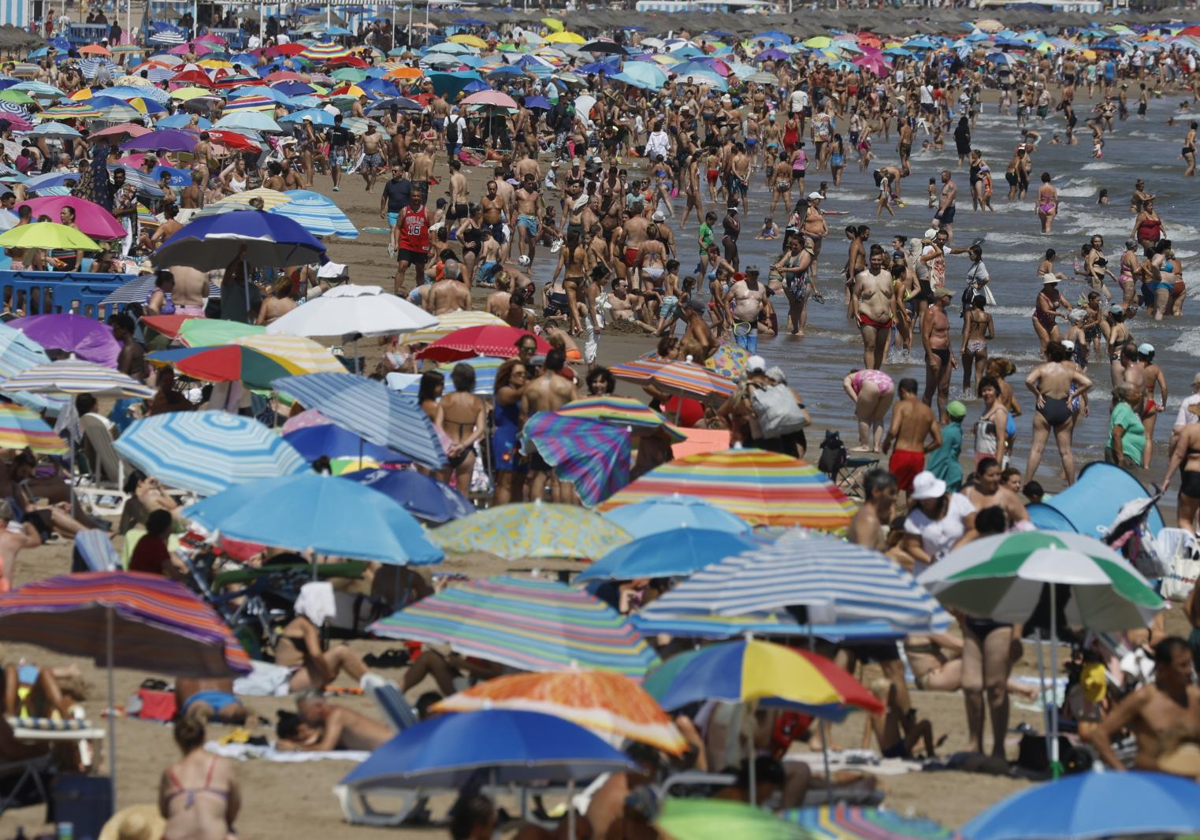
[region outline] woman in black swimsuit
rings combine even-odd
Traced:
[[[481,249],[482,237],[481,231],[482,217],[482,209],[476,204],[472,203],[468,207],[467,215],[460,220],[456,235],[462,247],[462,259],[465,271],[465,277],[473,278]]]
[[[1069,352],[1059,341],[1051,341],[1046,348],[1047,362],[1035,368],[1026,379],[1026,385],[1036,398],[1033,436],[1025,479],[1026,483],[1032,480],[1040,463],[1050,432],[1054,433],[1068,484],[1073,484],[1075,476],[1074,461],[1071,446],[1071,432],[1075,417],[1067,403],[1072,396],[1081,396],[1092,387],[1092,381],[1079,370],[1061,364],[1069,359]],[[1071,384],[1077,386],[1072,395]]]
[[[1200,512],[1200,425],[1194,421],[1184,426],[1181,432],[1177,435],[1160,488],[1165,492],[1175,471],[1182,468],[1181,476],[1182,480],[1177,499],[1177,527],[1194,533],[1197,513]],[[1186,411],[1193,416],[1200,416],[1200,403],[1196,403],[1193,398],[1192,404],[1187,407]]]

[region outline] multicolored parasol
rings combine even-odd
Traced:
[[[680,442],[686,439],[682,433],[670,425],[666,417],[635,399],[608,395],[577,400],[556,410],[557,414],[564,417],[579,417],[598,421],[621,427],[631,427],[636,431],[663,428],[673,442]]]
[[[780,814],[782,820],[801,826],[812,840],[961,840],[961,835],[931,820],[904,816],[884,809],[852,806],[842,803],[830,806],[792,809]]]
[[[26,407],[12,404],[0,404],[0,449],[20,450],[27,447],[35,453],[57,455],[64,454],[67,450],[67,443],[54,432],[38,414]]]
[[[631,540],[631,536],[617,525],[578,506],[536,501],[532,503],[509,504],[483,510],[430,532],[429,538],[446,551],[459,553],[486,552],[510,560],[533,558],[567,558],[580,559],[601,557],[610,550]]]
[[[629,431],[600,421],[575,417],[565,417],[556,412],[541,411],[529,418],[521,432],[526,455],[534,449],[554,470],[556,477],[572,485],[585,505],[592,507],[628,484],[632,465],[631,435]]]
[[[434,327],[406,334],[403,341],[408,344],[431,343],[468,327],[493,326],[507,326],[503,320],[487,312],[479,310],[458,310],[438,317],[438,324]]]

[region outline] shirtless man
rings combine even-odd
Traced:
[[[281,723],[277,747],[284,751],[327,751],[340,750],[373,751],[393,738],[395,734],[387,725],[347,708],[326,703],[320,690],[308,689],[296,699],[300,725],[289,731]]]
[[[434,159],[423,143],[417,142],[413,146],[410,169],[411,173],[410,177],[414,188],[426,189],[432,180],[434,164]]]
[[[941,175],[942,185],[939,196],[939,206],[933,220],[941,230],[945,230],[951,239],[953,234],[953,225],[956,209],[957,186],[952,179],[952,174],[950,170],[942,170]]]
[[[191,210],[202,209],[204,205],[204,175],[200,167],[192,172],[190,185],[184,188],[181,195],[181,208]]]
[[[468,204],[469,190],[466,176],[462,172],[462,165],[460,160],[451,160],[449,164],[450,172],[450,183],[449,206],[447,216],[449,221],[457,222],[460,218],[465,218],[468,212]]]
[[[641,247],[648,237],[649,220],[639,213],[630,213],[629,217],[625,219],[618,233],[614,233],[612,244],[612,265],[622,264],[625,268],[626,275],[632,288],[637,281],[635,270],[641,251]]]
[[[461,278],[461,267],[457,260],[446,260],[443,266],[443,278],[433,284],[425,308],[435,315],[440,316],[456,310],[472,310],[470,291]]]
[[[884,253],[882,247],[877,244],[872,246],[867,268],[856,275],[852,288],[852,314],[858,322],[864,345],[864,366],[871,369],[882,369],[890,339],[891,328],[895,318],[895,302],[894,288],[890,272],[883,270]]]
[[[918,386],[915,379],[906,378],[900,380],[897,386],[899,398],[894,405],[892,423],[888,433],[883,442],[882,449],[885,453],[894,446],[894,450],[888,464],[888,470],[896,479],[899,489],[907,494],[913,489],[913,479],[925,468],[925,454],[940,448],[942,441],[940,427],[930,407],[917,397]]]
[[[511,282],[506,272],[501,272],[496,279],[496,291],[490,294],[487,299],[485,308],[488,313],[500,318],[504,318],[508,312],[511,296]]]
[[[852,518],[847,535],[849,542],[882,552],[887,550],[887,542],[884,536],[883,527],[891,523],[894,515],[898,493],[897,480],[892,474],[880,467],[869,471],[863,478],[863,490],[865,501]]]
[[[165,218],[152,235],[148,237],[144,232],[140,238],[140,247],[147,251],[154,251],[161,243],[184,227],[177,220],[179,208],[171,203],[164,208],[163,214]]]
[[[1108,767],[1119,772],[1126,769],[1112,748],[1112,741],[1125,729],[1131,729],[1136,737],[1138,749],[1134,762],[1136,769],[1158,770],[1159,759],[1164,757],[1162,738],[1172,730],[1193,732],[1200,729],[1200,688],[1194,684],[1195,674],[1191,653],[1187,642],[1180,638],[1171,636],[1161,641],[1153,648],[1156,667],[1154,684],[1140,688],[1119,703],[1086,738]]]
[[[975,485],[963,491],[978,511],[997,506],[1004,510],[1010,529],[1021,530],[1030,530],[1029,517],[1024,505],[1016,494],[1001,482],[1002,468],[995,458],[985,457],[979,461],[976,470],[978,479]]]
[[[891,165],[884,165],[875,170],[874,175],[876,187],[880,186],[885,178],[891,186],[897,202],[902,201],[901,190],[901,179],[905,173],[903,173],[900,167]]]
[[[188,266],[175,265],[168,267],[175,281],[172,297],[178,314],[204,317],[211,286],[208,273]]]
[[[898,136],[898,149],[901,169],[904,176],[911,175],[910,158],[912,145],[914,137],[914,132],[912,127],[908,121],[903,121],[899,127]]]
[[[949,320],[945,310],[953,298],[953,292],[944,287],[935,290],[935,300],[927,309],[921,323],[922,337],[926,366],[926,379],[923,402],[931,406],[936,393],[939,415],[946,422],[945,406],[947,405],[952,372],[959,362],[950,352]]]
[[[528,256],[531,263],[534,259],[540,218],[545,208],[543,196],[538,187],[538,180],[535,174],[526,171],[521,188],[515,191],[515,197],[517,213],[516,233],[519,256]]]
[[[366,132],[360,137],[362,152],[364,156],[359,168],[359,172],[364,179],[367,193],[371,193],[381,171],[386,168],[384,139],[382,135],[377,132],[373,123],[368,123]]]
[[[530,417],[541,411],[555,411],[578,397],[574,384],[559,373],[566,364],[565,350],[554,348],[547,353],[542,375],[527,386],[522,397],[522,416]],[[570,497],[569,485],[561,484],[553,473],[553,468],[535,451],[530,464],[530,498],[535,501],[543,499],[547,481],[549,481],[551,490],[551,501],[561,503],[573,501]]]
[[[705,305],[697,297],[693,297],[688,300],[683,311],[687,326],[681,341],[682,354],[685,358],[690,355],[696,364],[702,364],[716,349],[717,343],[708,324],[704,319],[705,311]]]
[[[760,269],[756,266],[748,266],[744,274],[735,274],[733,284],[730,289],[734,319],[733,331],[736,344],[752,354],[757,354],[758,340],[758,320],[768,306],[767,290],[759,281]]]
[[[499,192],[499,186],[496,180],[489,180],[486,185],[486,195],[481,199],[480,206],[482,210],[482,221],[484,228],[490,230],[498,251],[502,251],[506,241],[504,233],[504,223],[507,205]],[[483,260],[482,254],[479,259]]]

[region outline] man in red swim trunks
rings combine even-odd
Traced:
[[[864,368],[881,370],[890,340],[896,305],[894,286],[890,272],[883,270],[884,253],[881,246],[876,244],[871,247],[867,268],[855,275],[851,293],[852,311],[858,322],[864,345]]]
[[[895,476],[899,489],[906,494],[912,490],[914,477],[925,467],[925,454],[939,448],[942,442],[940,429],[932,409],[918,398],[918,383],[912,378],[900,379],[897,387],[899,398],[894,406],[891,427],[883,443],[883,451],[887,453],[894,443],[895,448],[889,462],[889,471]]]

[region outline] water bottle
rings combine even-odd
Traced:
[[[56,826],[56,840],[74,840],[74,827],[72,822],[59,822]]]

